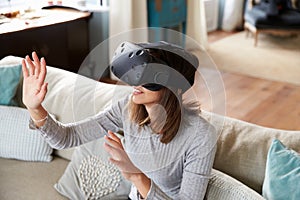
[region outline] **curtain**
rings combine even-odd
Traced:
[[[147,27],[147,4],[146,0],[110,0],[109,23],[109,33],[110,43],[109,45],[112,52],[121,42],[126,41],[142,42],[146,42],[148,38],[147,32],[145,30],[144,34],[140,34],[140,32],[136,31],[130,31],[137,28],[143,28]]]
[[[202,50],[204,50],[208,48],[207,32],[206,24],[205,11],[204,4],[204,0],[188,0],[187,3],[187,35],[193,39],[194,39],[197,44],[196,46],[195,43],[187,43],[186,46],[189,49],[196,49],[200,46]]]
[[[219,12],[221,13],[222,11],[222,15],[220,15],[220,22],[222,23],[220,26],[222,30],[227,31],[233,31],[237,29],[241,29],[243,26],[243,21],[244,9],[245,3],[248,1],[244,0],[221,0],[223,8],[223,10]]]
[[[221,29],[222,27],[223,16],[224,12],[225,2],[227,0],[219,0],[218,4],[219,2],[219,6],[218,21],[218,29]]]

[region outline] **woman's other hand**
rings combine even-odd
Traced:
[[[111,155],[110,160],[110,161],[118,167],[122,174],[124,178],[129,180],[130,178],[136,174],[141,173],[141,171],[136,167],[134,165],[129,158],[127,154],[124,149],[120,139],[116,134],[111,131],[108,131],[108,135],[104,135],[105,139],[104,147],[107,152]]]
[[[133,183],[138,190],[141,196],[144,198],[146,197],[150,189],[151,185],[151,180],[143,173],[132,163],[124,149],[120,139],[116,134],[111,131],[108,131],[108,136],[105,136],[105,140],[104,147],[107,152],[111,155],[110,161],[119,168],[124,178],[128,180]]]
[[[33,60],[31,60],[29,56],[26,56],[22,61],[22,69],[24,78],[23,83],[23,102],[25,106],[29,109],[34,110],[39,108],[45,97],[47,92],[47,83],[43,82],[45,81],[46,73],[46,63],[44,58],[39,59],[36,53],[34,52],[33,51],[32,56]]]

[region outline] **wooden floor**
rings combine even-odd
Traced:
[[[220,30],[215,30],[217,31],[209,32],[208,35],[208,42],[211,43],[219,40],[234,34],[235,33],[237,33],[237,31],[229,32],[222,31]]]
[[[203,82],[199,84],[197,90],[203,92],[198,96],[201,101],[203,109],[210,110],[214,109],[221,110],[218,106],[224,107],[225,104],[226,115],[235,118],[260,125],[275,128],[289,130],[300,130],[300,86],[285,83],[266,80],[228,72],[221,72],[221,76],[223,80],[224,84],[226,98],[224,103],[221,98],[218,103],[219,96],[217,95],[212,96],[207,90]],[[213,42],[232,34],[220,31],[208,35],[209,42]],[[211,70],[204,70],[205,77],[209,77],[207,81],[214,82],[217,77],[215,73]],[[217,98],[214,105],[212,105],[212,98]],[[222,93],[221,88],[215,90]]]
[[[205,110],[214,112],[263,126],[287,130],[300,130],[300,86],[284,83],[271,81],[228,72],[221,72],[221,76],[217,76],[211,69],[206,69],[202,71],[202,76],[205,76],[205,81],[196,79],[195,89],[197,97],[201,103],[201,107]],[[219,80],[223,81],[224,85],[217,84]],[[211,86],[207,86],[207,82],[211,82]]]

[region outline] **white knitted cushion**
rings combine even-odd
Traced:
[[[97,199],[106,200],[115,199],[113,200],[122,199],[127,199],[130,191],[131,183],[129,182],[121,176],[121,172],[117,168],[117,167],[111,164],[108,159],[111,156],[103,149],[104,142],[104,138],[101,138],[82,145],[76,148],[72,156],[72,159],[61,178],[59,180],[55,185],[55,189],[61,194],[69,199]]]

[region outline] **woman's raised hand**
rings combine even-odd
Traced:
[[[26,56],[22,61],[22,69],[24,78],[23,83],[23,102],[28,109],[33,109],[31,110],[37,109],[40,107],[46,95],[47,91],[47,83],[45,83],[46,71],[46,63],[44,58],[39,59],[36,53],[34,52],[33,51],[32,56],[33,60],[31,60],[29,56]]]

